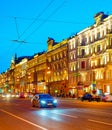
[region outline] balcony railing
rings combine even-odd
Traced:
[[[91,68],[93,69],[100,68],[104,68],[105,67],[104,63],[103,65],[92,66]]]

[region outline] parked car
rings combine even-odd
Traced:
[[[87,100],[90,102],[91,101],[95,101],[99,102],[100,100],[100,96],[92,95],[89,93],[85,93],[81,98],[82,101]]]
[[[106,95],[103,95],[102,100],[102,101],[107,102],[112,102],[112,95],[110,94]]]
[[[38,108],[44,107],[48,107],[52,106],[53,107],[57,107],[57,100],[52,97],[51,95],[47,94],[35,94],[31,100],[31,103],[33,107],[40,107]]]

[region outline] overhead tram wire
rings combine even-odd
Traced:
[[[12,42],[25,43],[27,43],[23,40],[19,40],[20,34],[19,36],[19,31],[17,22],[17,18],[15,16],[14,18],[15,23],[16,27],[17,35],[18,38],[10,41],[12,41]]]
[[[53,19],[47,20],[49,22],[54,22],[58,23],[56,22],[61,23],[74,24],[91,24],[89,22],[85,22],[73,21],[67,21],[59,20],[55,19],[57,20]],[[29,18],[21,17],[17,17],[15,18],[26,20],[33,20],[37,18]],[[44,21],[46,19],[42,19],[38,18],[39,21]]]
[[[51,0],[48,4],[37,17],[37,18],[33,20],[33,21],[24,31],[20,36],[17,22],[17,17],[14,17],[15,22],[16,26],[16,28],[18,39],[14,40],[11,41],[21,43],[28,43],[24,41],[26,40],[20,40],[20,39],[25,32],[35,23],[38,19],[48,8],[55,0]],[[13,50],[17,50],[19,46],[23,45],[21,44],[20,44]]]
[[[48,21],[49,17],[50,17],[58,11],[56,10],[59,10],[65,2],[65,0],[52,12],[40,25],[36,28],[36,29],[25,38],[25,40],[31,36],[31,34],[32,36],[34,32],[35,33],[42,25]]]
[[[19,39],[19,32],[17,23],[17,19],[18,18],[14,17],[16,27],[18,39]]]
[[[49,7],[55,0],[51,0],[48,4],[39,14],[33,21],[21,34],[20,36],[19,34],[19,39],[23,36],[26,31],[36,22],[39,18]]]

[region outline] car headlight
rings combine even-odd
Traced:
[[[57,100],[54,100],[53,103],[57,103]]]
[[[42,104],[46,104],[46,102],[42,100],[41,101]]]
[[[6,97],[9,98],[10,96],[10,94],[7,94]]]

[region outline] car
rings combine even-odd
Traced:
[[[49,94],[36,94],[32,97],[31,102],[32,106],[35,107],[40,107],[38,108],[47,107],[52,107],[50,106],[55,107],[57,107],[57,100],[54,98]]]
[[[9,98],[11,97],[11,94],[9,93],[4,93],[3,92],[2,97]]]
[[[19,94],[19,98],[26,98],[27,97],[27,93],[22,92],[20,93]]]
[[[102,100],[102,101],[107,102],[112,102],[112,94],[107,94],[109,95],[103,95]]]
[[[82,101],[87,100],[90,102],[93,101],[95,101],[99,102],[101,100],[99,96],[93,95],[89,93],[85,93],[81,98]]]

